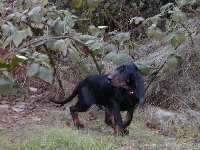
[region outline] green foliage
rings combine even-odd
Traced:
[[[118,54],[115,52],[111,52],[109,53],[104,57],[104,61],[111,61],[116,65],[118,66],[119,65],[122,63],[129,61],[133,61],[132,57],[128,54],[126,53],[122,53]]]
[[[131,24],[134,20],[135,24],[138,24],[146,19],[142,18],[144,17],[133,17],[135,18],[131,18],[130,23]]]
[[[137,61],[135,62],[140,71],[143,75],[149,75],[150,74],[150,70],[152,63],[151,61],[147,60],[143,60],[141,61]]]
[[[0,80],[0,93],[5,94],[3,95],[8,95],[11,91],[13,88],[14,83],[14,79],[12,75],[8,72],[6,71],[1,72],[3,73],[4,77],[1,77]]]
[[[38,70],[38,74],[40,78],[41,79],[46,82],[51,83],[53,79],[53,73],[51,69],[52,68],[49,68],[44,66],[40,66]]]
[[[183,21],[187,21],[187,17],[185,13],[181,12],[174,12],[172,15],[172,20],[176,22],[177,23],[179,23]]]
[[[160,28],[157,27],[155,28],[150,27],[147,31],[147,35],[150,37],[153,37],[157,40],[162,40],[163,36],[163,34]]]
[[[80,73],[85,74],[83,75],[98,73],[98,71],[96,67],[96,66],[92,60],[92,58],[88,58],[88,59],[83,61],[80,65]],[[97,62],[101,70],[102,70],[103,66],[104,67],[102,62],[100,61]]]
[[[3,14],[0,23],[0,31],[2,35],[0,39],[0,48],[6,51],[7,56],[0,59],[0,68],[2,80],[1,87],[10,85],[8,89],[12,89],[11,83],[7,78],[3,71],[7,71],[11,74],[14,69],[21,66],[22,62],[30,65],[26,72],[27,76],[31,77],[35,76],[46,82],[51,83],[53,79],[53,74],[52,63],[55,54],[61,54],[65,57],[69,57],[73,63],[79,66],[80,72],[84,74],[99,73],[104,69],[104,61],[111,61],[116,65],[128,61],[133,61],[132,56],[126,52],[121,53],[121,50],[128,47],[130,52],[135,49],[135,42],[131,31],[134,27],[143,25],[142,32],[146,31],[147,35],[156,39],[168,42],[176,49],[179,45],[184,44],[187,35],[192,39],[192,35],[185,24],[188,19],[187,15],[181,7],[192,4],[196,1],[186,0],[176,0],[176,3],[168,3],[160,8],[160,13],[150,16],[137,16],[142,8],[144,4],[136,2],[130,3],[130,12],[136,13],[121,12],[126,6],[127,1],[100,1],[92,0],[86,1],[78,0],[71,3],[68,10],[64,9],[57,9],[54,4],[49,5],[48,0],[35,1],[27,0],[15,1],[15,5],[11,8],[6,1],[2,3],[0,13]],[[150,69],[151,63],[147,61],[141,61],[138,65],[142,73],[146,75],[151,75]],[[170,55],[167,61],[169,68],[177,68],[180,63],[179,57]],[[165,20],[166,33],[162,29],[161,22]],[[152,1],[147,3],[157,4],[161,3],[161,1]],[[5,93],[1,89],[0,93]],[[114,27],[110,26],[114,23]],[[137,32],[141,32],[140,28]],[[7,11],[9,8],[12,11]],[[199,14],[196,15],[199,19]],[[13,85],[15,80],[12,80]],[[166,18],[167,15],[171,17]],[[113,28],[117,30],[112,31]]]
[[[185,43],[185,38],[186,40],[185,35],[183,32],[177,31],[176,32],[172,32],[168,35],[165,37],[165,39],[168,43],[170,40],[171,45],[176,48],[178,46]]]
[[[170,54],[167,59],[166,62],[168,69],[169,70],[171,71],[177,69],[177,67],[183,63],[184,61],[184,59],[179,55],[173,52],[173,53]]]
[[[47,149],[51,150],[60,149],[78,150],[82,149],[83,150],[100,150],[105,149],[107,148],[104,142],[88,135],[83,134],[78,132],[79,131],[74,131],[68,128],[51,128],[47,130],[46,129],[42,129],[40,133],[32,138],[24,141],[20,144],[19,149],[27,149],[32,150]]]
[[[34,76],[35,74],[36,76],[36,72],[37,73],[39,68],[39,64],[37,63],[32,63],[27,71],[27,75],[30,77]]]
[[[116,32],[112,32],[109,34],[113,34],[112,39],[119,42],[123,42],[129,40],[130,40],[130,33],[129,32],[127,33],[120,33]]]

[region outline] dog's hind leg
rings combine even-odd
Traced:
[[[76,105],[70,107],[70,111],[74,122],[74,125],[78,127],[79,128],[83,128],[84,126],[79,119],[78,114],[78,112],[84,112],[88,110],[92,104],[94,100],[94,98],[91,93],[89,89],[86,87],[82,87],[82,89],[81,89],[79,94],[78,95],[78,103],[77,101]]]
[[[78,112],[84,112],[88,110],[89,108],[90,107],[85,107],[84,105],[84,108],[81,104],[80,106],[78,103],[74,106],[71,106],[70,109],[71,114],[73,119],[74,125],[78,127],[79,128],[84,128],[84,124],[82,123],[81,122],[78,116]]]

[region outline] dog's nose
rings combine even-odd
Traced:
[[[110,81],[113,79],[111,75],[110,75],[106,78]]]

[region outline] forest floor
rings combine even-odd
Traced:
[[[154,124],[156,122],[152,116],[148,109],[154,107],[149,105],[140,107],[135,111],[133,121],[129,128],[129,135],[122,137],[113,135],[113,130],[104,123],[104,112],[93,106],[88,112],[80,114],[80,119],[85,123],[85,128],[79,130],[73,126],[72,120],[68,109],[70,104],[66,106],[59,107],[53,104],[47,103],[14,102],[2,101],[0,103],[0,150],[21,149],[31,149],[35,150],[44,149],[84,149],[119,149],[150,150],[154,149],[179,150],[200,150],[200,131],[194,124],[190,123],[178,126],[177,123],[175,127],[166,127],[162,128],[158,125]],[[72,140],[71,145],[63,140]],[[80,137],[83,137],[87,141],[79,142],[81,141]],[[87,146],[92,143],[94,143],[94,145]],[[59,132],[59,134],[55,134],[55,132]],[[73,132],[76,136],[72,136]],[[86,146],[83,145],[86,142]]]

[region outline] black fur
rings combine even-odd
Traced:
[[[70,102],[78,94],[78,101],[75,105],[70,107],[70,111],[75,125],[78,127],[85,127],[80,121],[78,117],[78,112],[84,112],[88,110],[92,104],[96,104],[99,106],[104,106],[105,110],[105,122],[114,129],[116,135],[123,135],[129,132],[125,129],[131,122],[134,110],[136,105],[140,103],[140,104],[144,103],[144,86],[142,78],[135,64],[131,62],[127,62],[120,65],[117,69],[117,71],[110,75],[104,74],[98,74],[89,76],[78,84],[70,96],[64,100],[61,101],[57,100],[50,100],[57,104],[64,104]],[[124,122],[121,116],[120,111],[127,111],[127,116]]]

